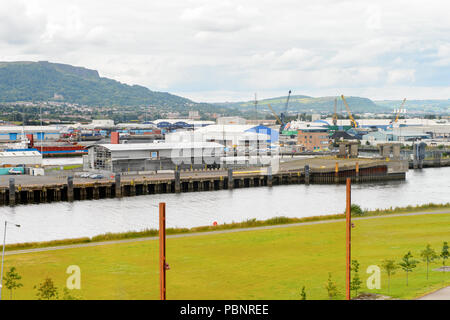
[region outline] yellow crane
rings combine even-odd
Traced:
[[[395,119],[392,123],[397,123],[399,119],[400,113],[402,109],[403,108],[406,101],[406,98],[404,98],[402,103],[400,107],[397,112]]]
[[[278,123],[280,123],[280,131],[282,126],[283,126],[283,122],[281,120],[278,116],[273,109],[269,103],[268,106],[271,111],[277,120]],[[279,143],[280,147],[284,146],[284,143],[281,142]]]
[[[278,116],[273,109],[269,103],[268,106],[271,111],[274,115],[276,119],[280,124],[281,125],[282,125],[282,121],[281,120]]]
[[[346,101],[344,95],[341,95],[341,97],[343,101],[346,108],[348,114],[351,121],[352,127],[357,128],[358,128],[358,124],[354,118]]]

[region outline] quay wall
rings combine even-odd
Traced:
[[[34,204],[63,201],[70,201],[91,200],[165,193],[193,192],[256,187],[296,184],[344,184],[349,176],[354,183],[362,183],[395,180],[403,180],[407,177],[405,172],[392,172],[388,169],[388,165],[376,165],[367,167],[337,168],[335,170],[305,167],[301,169],[272,173],[271,170],[245,171],[240,172],[229,169],[228,172],[206,173],[202,175],[202,171],[198,171],[194,174],[185,173],[181,177],[179,172],[175,172],[174,176],[162,178],[152,177],[137,177],[133,179],[125,179],[125,176],[116,175],[115,179],[101,180],[93,182],[75,182],[72,177],[68,177],[66,182],[56,183],[25,185],[16,185],[13,177],[9,180],[9,186],[0,186],[0,206],[23,204]]]

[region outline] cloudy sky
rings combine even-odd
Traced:
[[[251,100],[256,92],[262,98],[287,94],[290,88],[294,93],[316,96],[344,94],[364,96],[375,99],[403,99],[450,98],[450,2],[444,0],[406,1],[317,0],[313,1],[287,0],[161,0],[2,0],[0,8],[0,61],[39,60],[72,64],[98,70],[101,76],[109,77],[130,84],[141,84],[153,90],[166,91],[188,97],[196,101],[224,101]]]

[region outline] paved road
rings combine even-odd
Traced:
[[[16,186],[24,186],[42,185],[67,184],[67,176],[70,174],[64,173],[67,175],[54,175],[40,176],[18,175],[14,176]],[[140,179],[145,179],[149,181],[169,179],[174,179],[174,173],[159,173],[157,174],[129,175],[122,175],[121,178],[122,182]],[[181,172],[181,178],[197,177],[201,177],[203,178],[224,176],[228,175],[226,171],[220,170],[222,171],[203,171]],[[115,182],[115,179],[108,176],[102,179],[95,179],[74,177],[74,185],[85,183],[104,182]],[[0,187],[9,187],[9,180],[12,176],[4,175],[6,176],[0,176]]]
[[[345,221],[345,219],[337,219],[333,220],[328,220],[309,222],[269,226],[235,229],[214,231],[208,232],[191,233],[167,236],[167,238],[177,238],[197,236],[204,236],[218,234],[222,234],[240,232],[262,230],[285,228],[304,226],[340,222]],[[11,251],[7,251],[5,255],[12,255],[59,250],[107,245],[125,243],[140,242],[144,241],[157,240],[159,237],[145,237],[141,238],[109,241],[88,243],[61,246],[41,248],[30,249]],[[429,214],[450,214],[450,210],[441,210],[443,211],[422,212],[418,212],[402,214],[393,214],[381,216],[377,216],[356,218],[352,218],[352,221],[384,218],[393,217],[399,217],[420,215]]]
[[[9,187],[9,180],[12,176],[15,180],[15,185],[24,187],[42,185],[65,185],[67,182],[67,176],[74,174],[65,172],[58,175],[35,176],[23,175],[10,176],[8,175],[0,176],[0,187]],[[148,173],[150,174],[130,175],[121,175],[121,182],[144,179],[150,181],[154,181],[170,179],[174,179],[174,173]],[[222,170],[215,170],[211,171],[182,171],[180,175],[181,179],[186,178],[192,178],[196,177],[201,178],[211,178],[226,177],[229,172]],[[97,182],[115,182],[114,176],[106,176],[102,179],[81,178],[76,176],[74,178],[74,184],[92,183]],[[236,170],[235,176],[240,176],[245,175],[245,172],[250,172],[253,176],[256,171],[261,171],[261,175],[265,173],[264,169],[258,168],[247,168]]]
[[[418,300],[450,300],[450,286],[442,289],[441,289],[417,299]]]

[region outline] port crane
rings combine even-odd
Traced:
[[[281,134],[284,129],[286,125],[285,121],[286,121],[287,110],[289,105],[289,102],[292,91],[290,89],[289,92],[285,106],[284,111],[280,113],[280,116],[277,115],[270,104],[268,104],[268,106],[271,111],[277,120],[277,121],[280,125],[279,133]]]
[[[258,116],[257,107],[258,106],[257,93],[255,93],[254,108],[255,106],[255,120],[258,120]]]
[[[282,121],[281,120],[278,116],[273,109],[269,103],[268,106],[271,111],[275,117],[278,123],[280,123],[280,125],[282,125]]]
[[[290,89],[288,95],[284,110],[285,111],[280,114],[280,118],[282,127],[280,127],[280,132],[281,132],[283,128],[284,130],[285,124],[289,102],[292,91]]]
[[[406,101],[406,98],[404,98],[400,107],[397,111],[396,116],[395,114],[395,119],[394,119],[389,123],[393,124],[398,122],[401,110],[402,110]]]
[[[354,128],[358,128],[359,126],[355,119],[354,118],[352,114],[345,98],[344,95],[341,95],[341,97],[343,101],[346,108],[348,114],[351,121],[351,126]]]

